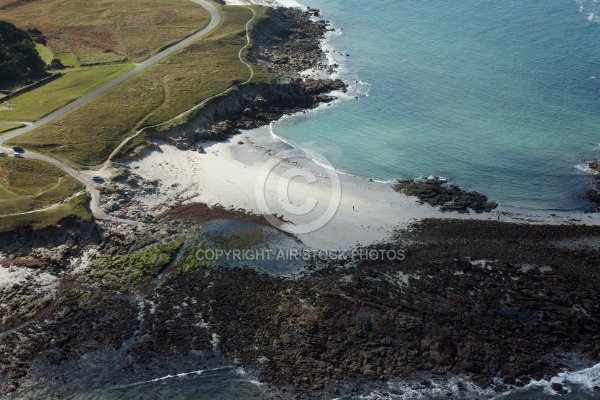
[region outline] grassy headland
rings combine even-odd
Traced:
[[[0,216],[4,215],[31,211],[50,206],[66,199],[84,188],[80,182],[56,167],[42,161],[30,159],[17,159],[5,157],[0,159]]]
[[[238,59],[238,53],[246,43],[246,24],[253,16],[252,11],[245,7],[222,7],[223,24],[208,36],[192,44],[181,51],[54,122],[20,137],[13,142],[60,159],[76,167],[95,166],[105,161],[116,147],[127,137],[135,133],[136,128],[160,123],[173,118],[209,97],[219,94],[228,88],[245,81],[251,76],[248,67]],[[261,67],[254,67],[254,82],[267,82],[277,77]],[[266,8],[256,7],[257,17],[255,21],[265,17]]]
[[[53,208],[30,213],[8,216],[0,216],[0,232],[7,232],[12,230],[29,226],[36,230],[55,225],[64,218],[72,217],[82,221],[92,221],[92,216],[87,208],[88,194],[82,193]]]

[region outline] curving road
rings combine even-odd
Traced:
[[[9,150],[1,145],[6,141],[17,137],[49,123],[65,115],[71,111],[106,92],[128,79],[136,75],[165,58],[180,50],[209,33],[221,23],[221,16],[218,10],[210,3],[204,0],[189,0],[207,9],[212,17],[210,23],[200,31],[171,46],[139,64],[134,69],[71,103],[60,109],[25,127],[0,135],[0,150]],[[61,169],[84,184],[91,197],[90,208],[93,216],[97,219],[136,225],[145,225],[142,223],[113,217],[105,213],[99,206],[100,194],[94,182],[73,168],[51,157],[32,152],[27,152],[26,157],[47,162]]]

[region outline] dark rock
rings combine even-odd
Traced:
[[[591,188],[587,190],[586,194],[591,203],[593,203],[595,207],[600,207],[600,163],[597,161],[591,161],[587,163],[587,164],[594,174],[593,177],[593,184]]]
[[[408,179],[404,179],[398,180],[393,189],[409,196],[416,196],[422,201],[432,206],[440,206],[440,211],[450,211],[467,212],[472,209],[478,213],[490,211],[497,207],[497,203],[488,201],[487,197],[477,192],[467,192],[454,185],[447,185],[446,181],[436,178],[418,180]]]
[[[311,17],[319,17],[319,10],[311,9],[304,13],[301,9],[286,8],[269,9],[269,17],[258,23],[253,32],[253,38],[254,44],[250,50],[248,56],[253,63],[266,67],[271,71],[275,72],[284,77],[298,77],[299,72],[310,69],[320,69],[327,61],[319,43],[329,29],[327,22],[311,20]]]
[[[296,79],[286,83],[252,84],[245,85],[224,97],[216,98],[210,101],[188,122],[166,131],[148,131],[152,137],[168,141],[181,149],[188,149],[200,140],[226,140],[230,135],[238,133],[240,129],[250,129],[265,125],[280,118],[284,115],[316,107],[319,103],[332,101],[334,98],[326,94],[335,90],[345,90],[346,85],[341,80],[330,80]],[[250,106],[254,106],[254,112],[251,117],[242,112]]]

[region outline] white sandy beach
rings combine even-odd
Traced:
[[[265,128],[238,135],[227,142],[214,143],[201,143],[205,148],[206,154],[179,150],[167,144],[161,144],[161,152],[155,151],[138,160],[129,163],[136,173],[148,180],[159,179],[163,193],[160,198],[139,197],[141,201],[149,202],[151,206],[159,204],[167,197],[173,198],[178,195],[187,202],[202,202],[210,205],[219,204],[226,207],[238,208],[262,214],[256,196],[257,186],[260,192],[261,183],[258,179],[262,168],[271,156],[251,140],[254,135],[266,135]],[[359,244],[368,244],[387,238],[394,228],[406,226],[417,219],[442,214],[427,206],[418,205],[415,200],[394,192],[391,186],[340,174],[341,198],[332,219],[317,231],[298,235],[303,242],[311,247],[326,248],[346,247]],[[326,211],[332,199],[332,186],[325,170],[306,159],[297,159],[303,171],[314,170],[316,182],[310,184],[303,176],[292,179],[289,186],[290,206],[278,190],[279,182],[288,182],[283,174],[296,168],[295,164],[285,163],[278,165],[267,179],[265,187],[265,198],[270,211],[297,225],[305,224],[317,219]],[[317,202],[314,210],[306,215],[295,215],[285,210],[284,207],[299,207],[312,199]]]
[[[246,210],[254,213],[263,214],[256,195],[262,193],[264,167],[274,154],[292,147],[273,138],[268,126],[243,133],[233,137],[228,142],[212,142],[198,143],[205,147],[205,154],[192,151],[183,151],[165,143],[160,144],[160,150],[149,153],[141,159],[129,162],[134,172],[147,180],[159,179],[161,194],[154,196],[139,196],[139,200],[155,208],[157,213],[162,211],[176,199],[182,203],[199,202]],[[307,246],[323,249],[367,245],[386,239],[396,229],[405,227],[424,218],[466,218],[535,223],[576,223],[598,224],[600,220],[595,214],[581,214],[517,211],[500,207],[492,213],[476,214],[442,213],[438,209],[418,203],[416,199],[394,192],[390,185],[339,173],[341,185],[341,198],[330,221],[314,232],[302,233],[297,235]],[[277,164],[268,176],[264,185],[265,200],[269,211],[280,216],[298,226],[303,226],[318,219],[325,213],[335,195],[327,170],[317,165],[310,158],[296,158],[287,162]],[[316,204],[313,210],[304,215],[295,215],[302,206],[310,205],[313,200]],[[315,182],[308,182],[314,176]]]

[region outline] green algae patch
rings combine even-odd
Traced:
[[[268,235],[263,227],[253,227],[240,230],[234,233],[227,235],[220,236],[214,240],[223,250],[246,250],[255,248],[266,245],[268,242]]]
[[[205,241],[202,240],[189,247],[184,258],[180,266],[180,272],[185,273],[194,270],[204,268],[208,268],[212,266],[212,262],[207,260],[203,260],[203,256],[207,250],[205,245]]]
[[[103,289],[116,291],[124,293],[141,290],[154,279],[158,277],[161,271],[173,263],[184,243],[184,238],[179,236],[160,243],[156,243],[135,251],[128,253],[128,249],[121,249],[122,254],[108,255],[103,255],[93,261],[88,269],[79,276],[81,282],[97,286]]]

